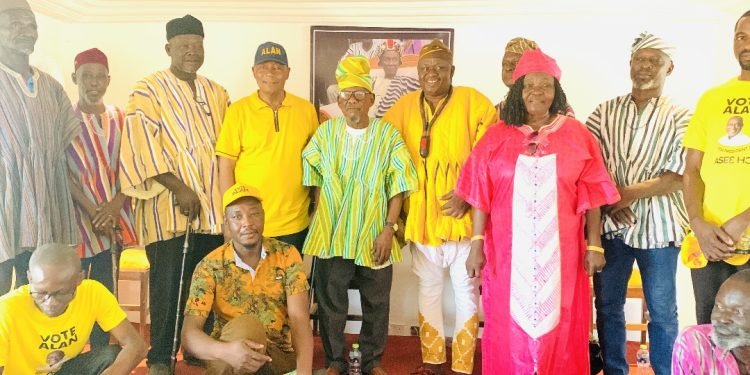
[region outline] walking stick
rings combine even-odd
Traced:
[[[113,289],[113,294],[119,302],[118,286],[119,274],[119,264],[120,256],[122,249],[122,243],[119,235],[120,227],[115,226],[111,235],[111,255],[112,267]]]
[[[180,319],[180,310],[182,298],[181,297],[183,288],[186,258],[189,247],[189,239],[191,228],[191,220],[188,218],[183,247],[181,267],[177,303],[172,350],[171,355],[171,369],[173,374],[176,366],[176,357],[178,346],[178,335],[180,334],[178,331]]]

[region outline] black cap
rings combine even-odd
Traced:
[[[204,35],[203,27],[201,21],[189,14],[183,17],[170,20],[166,25],[166,34],[167,40],[179,35],[198,35],[203,37]]]
[[[288,66],[287,54],[283,46],[280,45],[280,44],[268,41],[260,45],[257,50],[255,56],[255,65],[270,61],[276,62],[283,65]]]

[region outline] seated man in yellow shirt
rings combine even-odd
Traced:
[[[185,312],[182,341],[187,350],[197,357],[208,361],[207,374],[285,374],[294,370],[300,375],[312,375],[313,339],[310,325],[307,292],[309,288],[299,252],[293,246],[275,239],[263,237],[264,211],[257,188],[235,184],[224,192],[225,225],[231,240],[207,255],[197,266],[193,275]],[[212,335],[208,336],[202,330],[207,317],[213,309],[216,319]]]
[[[99,374],[130,374],[146,355],[147,345],[126,318],[115,297],[99,281],[83,280],[80,260],[75,250],[71,247],[59,244],[48,244],[36,249],[30,259],[28,278],[30,283],[0,297],[0,374],[72,374],[76,375]],[[119,344],[106,346],[82,353],[95,322],[104,330],[112,334]]]

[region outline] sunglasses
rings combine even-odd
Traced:
[[[361,101],[365,99],[371,93],[364,91],[341,91],[338,96],[339,100],[346,101],[350,99],[353,96],[357,101]]]

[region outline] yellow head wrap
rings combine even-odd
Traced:
[[[347,88],[356,87],[361,87],[366,89],[371,92],[373,91],[372,83],[372,79],[370,75],[370,68],[369,59],[364,56],[359,55],[355,56],[350,56],[343,59],[336,68],[335,76],[338,84],[339,90],[343,90]]]
[[[449,47],[443,42],[439,39],[433,39],[430,43],[422,47],[419,54],[419,58],[420,60],[433,53],[442,52],[448,54],[452,62],[453,54]]]
[[[525,51],[538,48],[537,42],[521,37],[517,37],[510,40],[507,44],[505,48],[505,52],[515,53],[519,54],[523,54]]]

